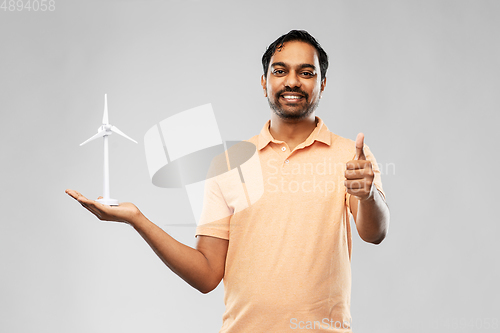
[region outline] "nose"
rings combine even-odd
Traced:
[[[301,85],[300,79],[295,71],[290,71],[286,78],[285,83],[284,81],[285,86],[292,88],[296,87],[300,87]]]

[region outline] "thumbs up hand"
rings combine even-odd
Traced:
[[[346,163],[345,182],[346,191],[360,200],[365,200],[373,197],[374,189],[373,181],[374,175],[371,162],[367,160],[364,151],[364,133],[359,133],[356,139],[355,146],[355,151],[356,151],[354,159]]]
[[[366,160],[366,157],[364,153],[364,135],[363,133],[359,133],[357,136],[355,144],[356,153],[355,160]]]

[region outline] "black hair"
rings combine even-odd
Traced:
[[[301,41],[309,44],[313,46],[317,50],[320,66],[321,76],[321,80],[325,79],[328,66],[328,56],[316,39],[312,36],[305,30],[291,30],[291,31],[275,40],[266,50],[262,57],[262,63],[264,72],[264,76],[268,77],[267,76],[269,65],[272,57],[276,51],[280,51],[283,47],[285,42],[294,41]]]

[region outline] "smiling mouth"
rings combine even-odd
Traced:
[[[286,93],[280,95],[280,98],[282,98],[288,102],[292,102],[293,103],[301,101],[305,98],[304,97],[303,95]]]

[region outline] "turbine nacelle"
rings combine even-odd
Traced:
[[[125,134],[121,131],[115,126],[109,124],[108,116],[107,99],[107,94],[105,94],[105,103],[103,119],[103,123],[97,130],[97,134],[96,134],[79,145],[81,146],[85,144],[98,138],[108,136],[112,134],[113,132],[118,134],[135,143],[137,143],[138,142],[134,140]]]
[[[107,133],[107,135],[111,135],[112,133],[111,131],[112,125],[108,124],[104,124],[100,126],[97,130],[98,133],[102,131],[105,131],[110,133]]]

